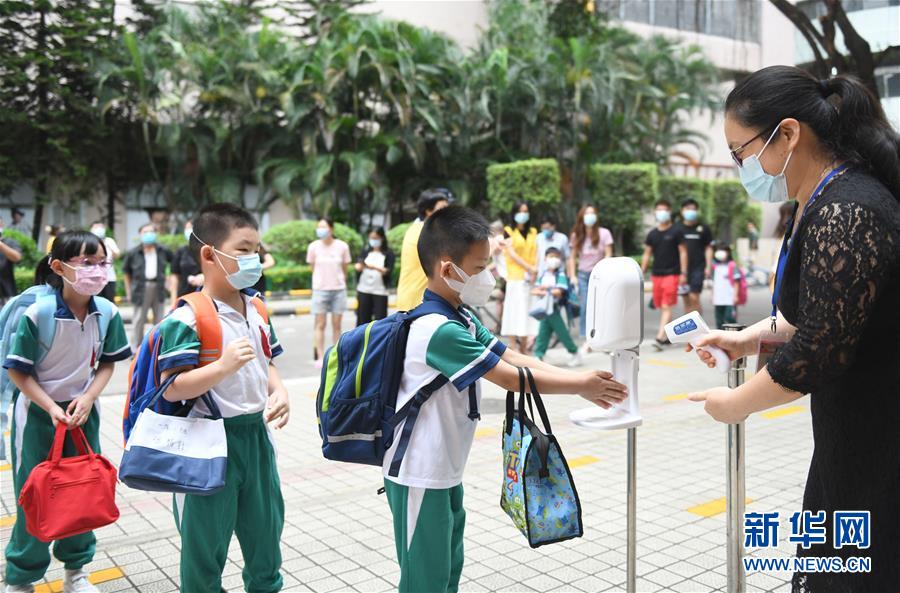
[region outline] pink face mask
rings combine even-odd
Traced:
[[[107,283],[107,272],[105,267],[100,265],[72,266],[64,262],[60,262],[65,266],[75,270],[76,279],[73,283],[63,276],[63,280],[69,283],[76,292],[85,296],[93,296],[98,294],[103,290]]]

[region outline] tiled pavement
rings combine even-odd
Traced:
[[[547,396],[554,429],[572,466],[584,511],[585,537],[532,551],[499,507],[502,392],[492,387],[485,392],[484,413],[466,473],[465,490],[467,513],[466,558],[461,591],[621,591],[625,580],[625,432],[596,433],[579,429],[568,422],[568,412],[585,406],[574,396]],[[725,426],[708,419],[700,405],[684,400],[684,392],[723,384],[725,376],[701,367],[692,357],[674,349],[659,354],[645,347],[642,353],[640,395],[645,422],[638,432],[638,591],[696,592],[725,590],[725,513],[702,516],[688,510],[725,496]],[[387,500],[375,493],[382,481],[378,469],[327,462],[320,455],[313,408],[316,377],[289,380],[294,406],[290,426],[275,435],[287,515],[283,541],[285,591],[389,591],[395,588],[398,575]],[[139,492],[120,485],[118,500],[122,515],[118,523],[98,531],[97,559],[90,566],[104,591],[168,592],[177,590],[179,541],[172,516],[169,496]],[[747,421],[747,510],[780,511],[782,518],[799,509],[812,446],[807,400],[801,400],[780,413]],[[122,395],[103,396],[103,452],[116,463],[121,457],[119,420],[123,403]],[[10,469],[0,466],[2,505],[0,516],[0,537],[5,545],[14,511]],[[789,573],[749,574],[748,591],[784,590]],[[225,571],[224,586],[234,592],[242,589],[240,549],[234,541]],[[62,568],[55,560],[40,591],[58,591]],[[596,354],[587,358],[588,365],[606,369],[606,357]],[[792,548],[783,541],[779,555],[791,556]],[[562,350],[551,352],[549,360],[564,358]]]

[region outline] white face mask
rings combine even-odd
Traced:
[[[717,261],[724,262],[727,258],[727,252],[723,250],[719,250],[715,251],[714,256]]]
[[[548,257],[545,261],[547,268],[551,270],[556,270],[560,267],[561,263],[560,258],[556,257]]]
[[[450,288],[458,293],[463,303],[475,307],[479,307],[487,304],[496,285],[496,281],[490,271],[486,269],[474,275],[470,276],[452,262],[449,262],[462,281],[449,278],[443,278]]]

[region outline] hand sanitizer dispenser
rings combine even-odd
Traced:
[[[637,427],[643,422],[638,408],[637,376],[639,365],[639,347],[643,338],[643,303],[644,299],[643,276],[640,266],[631,258],[623,257],[601,259],[592,271],[589,283],[586,316],[587,343],[594,350],[609,351],[612,358],[612,372],[616,380],[628,386],[629,395],[623,402],[607,410],[595,406],[591,408],[573,412],[570,417],[575,424],[589,428],[610,430]]]
[[[609,351],[612,358],[612,372],[615,379],[627,386],[629,395],[622,403],[606,410],[597,406],[573,412],[569,417],[576,425],[593,430],[627,429],[627,535],[626,558],[626,592],[636,592],[636,439],[637,427],[643,422],[638,407],[637,377],[640,345],[643,337],[643,274],[637,263],[630,258],[617,257],[601,260],[592,271],[589,283],[586,316],[587,343],[592,349]]]

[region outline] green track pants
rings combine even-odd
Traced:
[[[393,518],[395,540],[401,575],[398,589],[400,593],[455,593],[458,589],[464,558],[463,538],[465,522],[465,512],[463,508],[463,485],[447,489],[427,489],[406,487],[385,479],[385,489]]]
[[[224,489],[210,496],[176,494],[174,507],[176,522],[182,539],[181,556],[181,592],[186,593],[219,593],[232,534],[236,534],[244,559],[243,581],[248,593],[269,593],[280,591],[282,586],[280,541],[284,522],[284,505],[273,447],[261,413],[225,418],[228,455],[225,485]]]
[[[535,342],[535,348],[534,353],[535,357],[542,359],[546,353],[552,336],[554,332],[560,341],[570,354],[577,352],[577,347],[572,339],[567,326],[560,312],[558,306],[553,314],[540,321],[539,328],[539,332]]]

